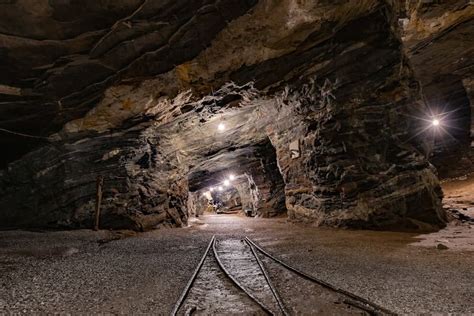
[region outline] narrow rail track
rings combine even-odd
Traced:
[[[382,307],[365,299],[326,283],[291,266],[272,255],[247,237],[243,239],[225,238],[218,240],[213,236],[194,272],[175,305],[171,315],[212,314],[230,314],[243,313],[255,315],[266,315],[321,314],[344,315],[364,314],[369,315],[395,315]]]
[[[272,261],[281,266],[285,269],[299,276],[328,290],[343,296],[346,297],[341,301],[344,303],[352,306],[357,309],[363,310],[365,312],[370,315],[396,315],[396,313],[382,307],[375,303],[349,292],[342,289],[337,288],[330,284],[308,274],[284,262],[266,251],[261,247],[254,242],[249,238],[245,236],[245,240],[252,249],[255,249],[261,253]],[[255,253],[256,257],[259,256]]]
[[[175,305],[172,312],[172,315],[177,315],[178,311],[184,302],[184,301],[196,279],[197,276],[203,265],[204,261],[208,254],[210,249],[214,243],[215,239],[215,234],[211,239],[210,243],[207,247],[205,252],[194,272],[191,278],[188,282],[186,286],[179,299]]]
[[[216,238],[213,236],[205,251],[192,276],[179,298],[170,315],[211,314],[221,314],[226,313],[235,314],[243,310],[248,311],[254,315],[274,315],[268,308],[239,282],[236,278],[231,275],[219,256],[216,246]],[[230,304],[219,304],[219,301],[226,300]],[[193,293],[195,287],[198,289]],[[235,310],[228,310],[233,307]],[[215,273],[218,269],[220,273]],[[190,304],[185,303],[190,300]]]
[[[265,272],[262,266],[258,265],[258,260],[254,255],[249,246],[243,239],[225,239],[216,241],[214,248],[214,253],[222,268],[226,270],[227,274],[238,283],[240,288],[251,296],[272,315],[282,315],[281,309],[278,303],[278,296],[275,296],[275,292],[265,276]]]

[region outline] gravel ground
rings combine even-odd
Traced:
[[[371,300],[387,308],[400,313],[474,313],[474,274],[472,270],[474,261],[474,251],[457,249],[439,250],[434,247],[423,247],[413,246],[419,236],[407,233],[337,230],[323,229],[287,223],[285,219],[254,219],[229,215],[208,215],[192,222],[192,227],[181,229],[164,229],[136,235],[129,232],[86,231],[48,232],[0,231],[0,314],[19,313],[31,314],[61,312],[88,314],[92,313],[113,314],[169,314],[205,250],[212,235],[235,237],[248,236],[274,254],[305,271],[339,287]]]

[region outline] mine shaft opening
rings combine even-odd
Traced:
[[[269,139],[267,138],[256,144],[250,144],[242,148],[221,152],[202,164],[196,167],[189,173],[188,180],[189,189],[188,198],[188,216],[199,216],[205,214],[228,214],[241,215],[249,217],[267,217],[284,216],[287,212],[285,204],[285,184],[278,166],[276,152]]]

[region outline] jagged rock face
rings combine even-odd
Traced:
[[[474,75],[472,64],[474,57],[474,6],[472,1],[462,0],[453,1],[393,1],[393,12],[395,16],[398,32],[403,45],[403,49],[412,67],[415,76],[423,88],[422,92],[429,109],[428,113],[420,113],[419,116],[426,117],[433,113],[442,118],[443,132],[433,135],[432,161],[442,177],[458,176],[474,168],[474,161],[471,148],[472,120],[474,113],[471,109],[473,102],[469,96],[470,82]]]
[[[2,227],[91,227],[94,210],[96,190],[96,179],[98,175],[104,175],[104,184],[103,201],[101,209],[101,226],[107,228],[128,228],[139,230],[150,228],[166,220],[179,226],[187,220],[185,207],[187,188],[185,180],[176,180],[171,172],[173,161],[166,161],[160,164],[160,173],[147,172],[154,169],[156,164],[162,161],[160,154],[151,144],[156,144],[157,140],[144,137],[141,130],[131,130],[103,135],[84,135],[66,142],[57,142],[30,153],[22,159],[10,165],[1,175],[1,183]]]
[[[422,229],[443,226],[445,219],[441,206],[442,193],[432,167],[417,149],[427,145],[416,133],[418,125],[415,114],[426,110],[406,49],[406,44],[393,29],[394,3],[338,1],[222,1],[212,4],[205,1],[159,3],[124,1],[121,6],[97,1],[83,18],[94,20],[108,9],[111,13],[98,24],[92,23],[82,30],[76,21],[60,31],[51,15],[67,8],[43,4],[35,17],[45,24],[40,30],[17,30],[20,34],[5,31],[7,61],[18,68],[14,75],[11,67],[2,64],[11,74],[1,82],[21,89],[5,98],[6,108],[28,111],[33,105],[43,104],[45,109],[30,117],[21,116],[21,126],[30,125],[24,132],[48,134],[62,128],[41,147],[9,165],[0,175],[0,221],[3,226],[47,226],[84,227],[90,225],[93,217],[97,175],[105,177],[101,227],[145,230],[164,222],[179,226],[185,224],[197,197],[188,194],[204,190],[229,171],[244,179],[235,183],[243,207],[253,207],[261,216],[272,216],[287,212],[291,219],[307,221],[322,225],[385,229]],[[22,1],[16,1],[8,13],[13,18],[26,7]],[[47,44],[53,45],[56,56],[42,46],[43,56],[33,49]],[[51,127],[38,126],[38,118],[50,117]],[[28,31],[27,49],[16,46]],[[13,122],[9,117],[2,126],[14,130]],[[21,51],[29,54],[21,64],[18,59]],[[226,131],[218,132],[217,124],[226,123]],[[42,36],[54,34],[49,41],[39,41]],[[28,147],[23,141],[20,152]]]
[[[187,206],[189,215],[192,216],[198,216],[203,214],[207,211],[211,211],[210,207],[209,198],[205,196],[202,192],[189,192],[188,195],[188,202]]]
[[[0,60],[1,84],[18,89],[0,101],[7,103],[2,107],[1,126],[7,129],[45,136],[59,129],[68,121],[80,117],[97,104],[106,88],[119,80],[140,76],[151,76],[169,71],[178,65],[198,55],[231,20],[246,13],[257,2],[252,0],[236,1],[232,0],[214,1],[204,0],[182,1],[145,1],[137,0],[103,1],[90,0],[75,4],[69,2],[44,0],[35,2],[20,0],[0,4],[0,37],[1,41]],[[16,145],[17,139],[1,138],[11,149],[9,155],[14,158],[28,150],[38,139],[26,144]],[[8,116],[13,111],[18,117]]]
[[[213,202],[217,202],[219,206],[220,210],[217,210],[217,212],[223,211],[223,213],[228,212],[235,212],[241,210],[241,200],[240,195],[238,191],[235,187],[231,187],[221,192],[212,192],[213,198]]]

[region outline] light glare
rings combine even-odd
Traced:
[[[224,131],[225,129],[225,124],[221,123],[219,123],[218,128],[219,131]]]
[[[230,181],[229,180],[225,180],[224,182],[224,186],[229,186],[230,185]]]
[[[231,181],[235,179],[235,177],[232,173],[230,176],[229,174],[229,180],[231,180]]]
[[[223,189],[222,185],[221,187],[220,185],[218,188],[219,191],[222,191]]]
[[[440,122],[438,119],[433,119],[432,121],[432,125],[435,126],[439,126]]]

